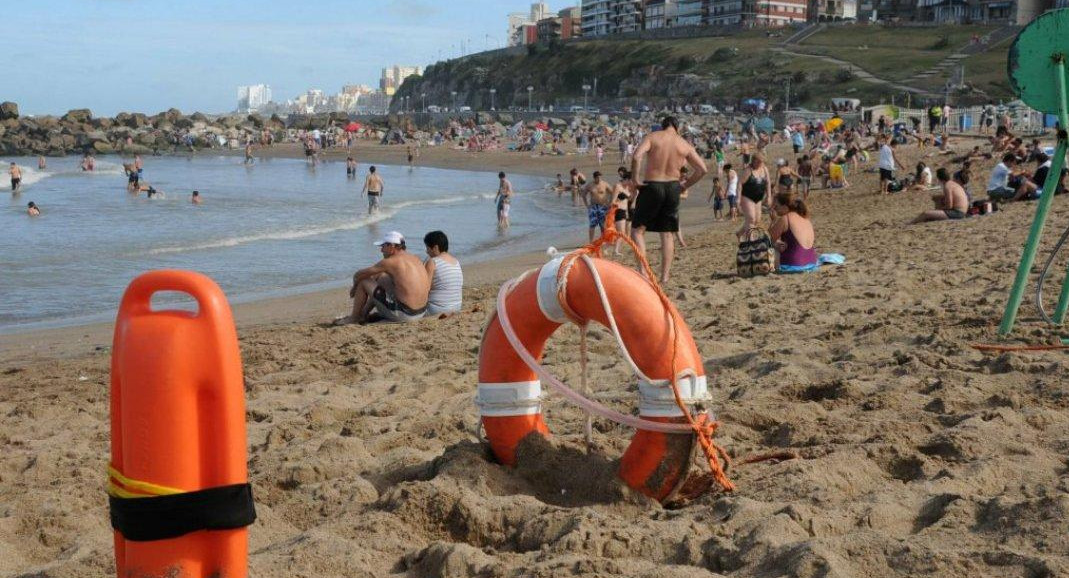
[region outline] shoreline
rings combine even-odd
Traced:
[[[14,328],[0,333],[0,363],[29,362],[55,358],[67,359],[111,348],[115,320],[84,322],[76,317],[68,326],[60,318],[27,323],[32,326],[23,330]],[[342,288],[305,291],[295,287],[295,292],[287,295],[240,300],[230,303],[239,332],[265,326],[326,322],[348,311],[350,301]],[[417,166],[492,173],[502,170],[514,174],[554,179],[557,172],[566,173],[574,165],[588,175],[598,168],[593,155],[570,155],[551,157],[503,151],[469,153],[444,147],[424,147]],[[547,260],[545,251],[532,251],[471,263],[464,266],[466,293],[501,283],[525,270],[539,266]],[[381,145],[359,141],[353,149],[360,165],[372,163],[406,166],[405,145]],[[683,226],[693,232],[701,232],[712,224],[711,211],[699,194],[683,202],[680,219]],[[261,157],[303,159],[303,151],[298,144],[286,143],[257,151]],[[585,224],[577,220],[575,232],[556,239],[553,245],[559,249],[579,247],[586,243]],[[322,157],[333,161],[345,159],[346,150],[327,151]],[[212,151],[224,156],[242,156],[243,151]],[[658,243],[655,237],[649,239],[651,253],[657,250]],[[602,168],[607,172],[615,172],[615,163],[606,163]],[[40,328],[32,324],[63,324]],[[540,163],[530,163],[532,158],[544,161]]]

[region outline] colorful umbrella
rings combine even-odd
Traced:
[[[361,129],[362,125],[356,122],[351,122],[343,129],[347,132],[355,132]]]

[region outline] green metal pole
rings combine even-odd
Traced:
[[[999,329],[999,335],[1006,336],[1012,331],[1030,273],[1033,267],[1038,246],[1049,210],[1054,197],[1053,193],[1059,180],[1066,150],[1066,142],[1060,138],[1047,180],[1054,179],[1055,186],[1041,196],[1037,207],[1036,214],[1031,226],[1007,305]],[[1055,69],[1059,99],[1059,116],[1062,132],[1069,128],[1065,121],[1069,113],[1066,91],[1065,55],[1060,54],[1055,56]]]
[[[1057,186],[1049,186],[1050,178],[1059,179],[1055,183],[1060,182],[1061,171],[1069,143],[1064,139],[1060,138],[1055,153],[1055,157],[1052,161],[1051,171],[1058,170],[1054,172],[1048,172],[1048,179],[1045,183],[1043,196],[1047,195],[1049,189],[1052,194]],[[1069,269],[1067,269],[1067,276],[1063,281],[1060,295],[1053,318],[1054,322],[1060,326],[1064,323],[1069,305]],[[1059,117],[1062,130],[1060,134],[1064,134],[1067,126],[1067,115],[1064,106]]]

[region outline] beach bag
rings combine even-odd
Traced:
[[[893,179],[888,182],[887,188],[888,192],[901,192],[906,186],[903,182],[897,179]]]
[[[775,253],[773,241],[766,231],[760,227],[752,227],[747,232],[744,238],[738,245],[737,260],[737,272],[739,276],[745,278],[768,275],[775,270]]]

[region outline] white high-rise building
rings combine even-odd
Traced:
[[[270,86],[265,84],[257,84],[259,85],[238,86],[238,110],[247,112],[259,110],[271,102],[272,95]]]

